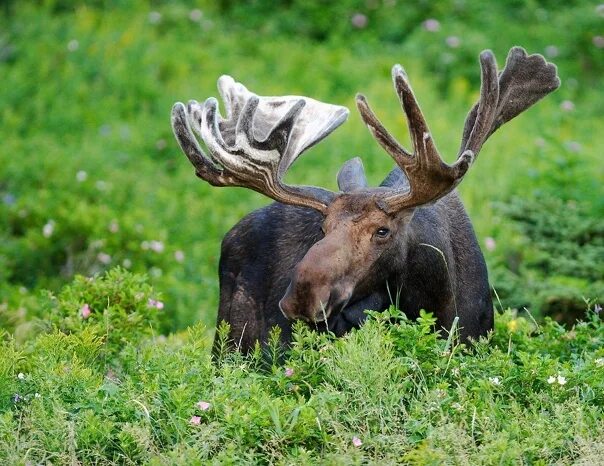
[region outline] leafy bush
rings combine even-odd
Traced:
[[[510,203],[499,205],[500,211],[516,224],[524,239],[515,244],[505,245],[493,282],[497,284],[497,294],[504,304],[519,309],[527,307],[543,315],[548,315],[559,321],[571,324],[583,315],[586,300],[602,299],[604,291],[604,282],[601,271],[601,265],[604,260],[604,221],[589,214],[584,206],[573,201],[563,201],[546,196],[535,199],[514,198]]]
[[[7,335],[0,344],[0,459],[3,463],[46,462],[186,464],[209,461],[238,463],[395,462],[467,462],[478,464],[500,461],[533,463],[578,462],[601,458],[602,412],[604,405],[604,323],[592,308],[584,320],[569,330],[548,318],[541,326],[510,311],[497,315],[494,335],[470,348],[457,344],[455,338],[439,338],[433,331],[435,319],[424,312],[415,323],[393,308],[384,313],[372,313],[366,325],[341,339],[314,332],[300,323],[295,327],[293,347],[282,354],[276,334],[271,352],[276,355],[268,367],[260,351],[247,356],[227,352],[212,363],[206,330],[200,325],[168,338],[155,335],[148,329],[156,324],[156,315],[147,308],[145,300],[155,295],[142,278],[118,269],[94,280],[79,278],[57,296],[50,318],[58,327],[19,345]],[[84,320],[81,315],[82,302],[95,310]]]

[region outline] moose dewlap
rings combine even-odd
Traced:
[[[406,114],[413,150],[404,149],[380,122],[360,93],[355,100],[361,117],[380,146],[393,158],[397,165],[378,187],[368,187],[359,157],[346,162],[337,174],[339,193],[317,187],[284,185],[282,178],[301,153],[330,134],[347,119],[348,109],[299,96],[261,97],[225,75],[217,82],[227,115],[221,117],[214,97],[203,102],[175,103],[172,112],[172,127],[179,145],[197,171],[196,175],[214,186],[238,186],[252,189],[278,201],[248,215],[227,233],[223,241],[219,268],[220,282],[220,302],[217,320],[229,322],[231,343],[246,352],[258,341],[266,342],[271,327],[279,326],[284,344],[290,341],[292,320],[301,319],[318,328],[340,335],[362,324],[367,309],[382,310],[394,302],[412,319],[423,309],[434,313],[439,327],[449,329],[457,316],[462,339],[479,338],[493,328],[493,310],[486,266],[469,219],[455,189],[476,159],[484,142],[499,127],[560,86],[556,67],[539,55],[529,55],[520,47],[511,48],[504,69],[499,74],[493,53],[485,51],[480,54],[482,84],[479,101],[471,108],[465,123],[456,162],[450,165],[442,161],[402,66],[393,66],[392,74],[395,90]],[[206,154],[194,133],[205,143]]]

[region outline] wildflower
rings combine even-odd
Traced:
[[[596,13],[600,15],[602,17],[604,17],[604,3],[596,6]]]
[[[154,240],[149,243],[149,248],[155,252],[159,253],[163,252],[165,247],[163,242]]]
[[[498,386],[501,385],[501,382],[499,377],[495,376],[496,377],[489,377],[489,381],[494,385]]]
[[[73,39],[74,40],[69,41],[67,45],[67,48],[69,52],[73,52],[77,51],[79,47],[79,43],[77,40]]]
[[[99,133],[100,135],[105,137],[110,135],[111,133],[111,127],[109,124],[105,124],[99,127]]]
[[[367,26],[368,22],[368,19],[366,15],[360,13],[356,13],[351,17],[351,22],[352,26],[358,29],[363,29]]]
[[[445,44],[451,48],[456,48],[460,46],[461,44],[461,40],[459,37],[455,36],[450,36],[445,39]]]
[[[545,55],[549,58],[554,58],[558,56],[559,55],[559,51],[558,47],[554,46],[555,45],[550,45],[545,48]]]
[[[575,141],[567,141],[565,144],[566,148],[571,152],[572,152],[576,153],[581,151],[582,147],[580,143]]]
[[[551,375],[547,380],[548,384],[553,384],[557,382],[561,386],[566,384],[567,383],[567,379],[563,376],[558,373],[557,375]]]
[[[23,401],[23,397],[20,395],[16,393],[15,393],[12,399],[14,403],[19,403],[19,402]]]
[[[149,307],[153,307],[159,310],[163,309],[164,307],[164,303],[161,301],[153,299],[149,299],[148,301],[148,305]]]
[[[565,100],[560,104],[560,107],[563,111],[568,112],[573,111],[575,108],[575,106],[573,102],[569,100]]]
[[[81,170],[76,173],[76,181],[80,182],[80,183],[85,181],[86,180],[88,176],[86,171],[82,170]]]
[[[604,48],[604,36],[602,36],[598,35],[593,37],[592,42],[597,48]]]
[[[507,327],[510,332],[515,332],[518,328],[518,323],[517,319],[513,319],[507,323]]]
[[[177,262],[183,262],[185,258],[185,255],[183,251],[182,250],[178,250],[174,252],[174,257]]]
[[[165,149],[167,147],[167,143],[165,139],[160,139],[158,140],[157,140],[155,145],[157,150],[161,151]]]
[[[435,19],[431,18],[426,20],[421,24],[426,31],[431,32],[436,32],[441,29],[440,28],[440,22]]]
[[[355,436],[352,439],[352,444],[356,447],[358,447],[362,446],[363,443],[359,437]]]
[[[161,13],[160,13],[156,11],[153,11],[149,13],[148,18],[149,23],[154,25],[160,23],[162,17]]]
[[[5,205],[12,205],[15,203],[16,199],[16,198],[12,193],[8,193],[4,195],[2,199]]]
[[[190,11],[189,15],[189,19],[194,22],[199,22],[203,16],[203,12],[199,9],[194,9]]]
[[[127,258],[123,260],[122,264],[124,268],[130,268],[132,265],[132,261],[129,259]]]
[[[114,220],[111,221],[108,227],[109,231],[112,233],[117,233],[119,230],[119,225],[118,221],[114,219]]]
[[[490,237],[486,237],[485,240],[485,246],[488,251],[494,251],[496,247],[496,242],[494,238]]]
[[[83,319],[87,319],[91,314],[91,310],[88,304],[84,304],[80,309],[80,314]]]
[[[17,378],[20,380],[24,380],[25,378],[25,377],[24,373],[20,372],[19,374],[18,372]]]
[[[545,147],[546,143],[546,142],[543,138],[539,137],[534,140],[536,146],[541,148]]]
[[[211,407],[211,403],[204,401],[199,401],[196,405],[200,410],[205,411],[209,410]]]
[[[566,378],[563,376],[558,374],[557,379],[558,384],[563,385],[565,385],[567,382]]]
[[[294,373],[294,369],[289,367],[286,367],[284,373],[286,377],[292,377]]]
[[[97,256],[97,260],[103,264],[109,264],[111,261],[111,257],[109,254],[102,252],[100,252]]]
[[[599,304],[595,304],[594,307],[594,311],[597,315],[598,314],[602,311],[602,306]]]
[[[201,417],[195,415],[193,416],[192,416],[189,422],[193,425],[200,425],[201,421]]]
[[[43,226],[42,233],[45,238],[49,238],[53,235],[54,231],[55,222],[52,220],[50,220]]]

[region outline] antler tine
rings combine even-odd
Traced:
[[[409,156],[387,132],[370,110],[362,96],[357,98],[357,104],[364,120],[378,141],[394,159],[407,176],[410,189],[402,192],[397,192],[383,200],[381,205],[388,213],[435,201],[455,188],[476,158],[483,144],[494,131],[545,96],[559,87],[560,83],[555,65],[548,63],[540,54],[529,55],[520,47],[513,47],[508,54],[505,69],[498,75],[495,58],[490,50],[483,51],[480,56],[481,72],[481,93],[479,102],[470,111],[465,123],[458,159],[453,165],[446,164],[438,153],[404,70],[398,65],[393,68],[393,77],[395,88],[406,114],[414,150],[413,156]]]
[[[184,104],[177,102],[173,107],[172,111],[171,122],[174,134],[182,150],[195,168],[197,176],[205,180],[215,186],[220,186],[235,185],[235,180],[216,167],[203,151],[193,134]]]
[[[396,64],[392,70],[392,77],[395,89],[402,107],[407,117],[408,127],[414,150],[414,158],[406,161],[406,165],[410,168],[415,165],[422,165],[436,159],[440,162],[441,160],[433,141],[427,124],[408,80],[407,75],[401,65]]]
[[[480,54],[481,74],[481,86],[480,99],[471,111],[468,119],[466,123],[467,128],[464,128],[464,133],[469,134],[465,143],[460,152],[470,151],[476,158],[483,144],[491,133],[491,129],[497,115],[497,106],[499,99],[499,86],[496,61],[494,56],[490,50],[485,50]]]
[[[211,184],[219,186],[238,186],[250,188],[283,203],[313,208],[324,213],[335,194],[324,189],[307,186],[289,186],[283,183],[281,178],[289,167],[304,150],[326,136],[343,122],[347,113],[346,109],[301,97],[260,97],[250,92],[246,88],[229,77],[224,76],[219,79],[219,89],[227,108],[227,119],[223,119],[218,112],[218,102],[213,98],[209,98],[201,105],[194,101],[189,102],[188,113],[180,102],[173,107],[172,124],[175,135],[182,149],[196,169],[196,174]],[[191,125],[207,146],[210,158],[204,153],[193,134]],[[309,108],[306,115],[301,114]]]
[[[363,95],[357,95],[357,106],[365,123],[369,128],[377,141],[396,162],[405,173],[409,182],[410,189],[403,191],[396,191],[381,202],[379,206],[388,212],[394,213],[403,209],[425,204],[434,201],[453,189],[467,170],[472,161],[472,154],[463,154],[457,162],[450,166],[442,160],[435,145],[427,124],[415,97],[405,72],[400,65],[394,65],[392,72],[393,83],[403,109],[406,114],[414,152],[410,155],[386,130],[369,107]]]
[[[459,154],[467,150],[472,150],[476,157],[484,141],[502,125],[515,117],[560,86],[560,82],[555,65],[546,61],[542,55],[536,54],[529,55],[522,47],[512,47],[509,52],[504,70],[497,76],[493,57],[490,51],[485,51],[481,55],[483,86],[480,99],[469,112],[465,122]],[[485,74],[487,74],[489,85],[485,87]],[[493,91],[484,93],[489,87]],[[492,58],[492,63],[484,63]],[[488,115],[483,114],[486,108]]]
[[[381,123],[370,107],[365,96],[361,94],[357,94],[356,99],[357,108],[363,121],[370,131],[376,140],[388,154],[392,156],[398,165],[405,163],[405,159],[412,157],[412,154],[405,149],[388,131]]]

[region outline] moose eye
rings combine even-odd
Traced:
[[[378,229],[377,229],[375,233],[376,236],[380,238],[385,238],[389,236],[390,232],[390,231],[388,228],[382,227]]]

